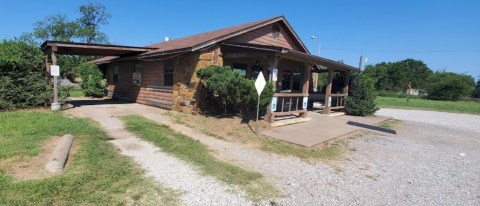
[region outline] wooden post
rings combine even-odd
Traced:
[[[328,104],[331,93],[332,86],[332,82],[333,74],[334,70],[332,68],[328,68],[328,70],[327,85],[325,95],[325,99],[324,114],[329,114],[330,112],[330,108]]]
[[[54,76],[54,83],[53,81],[54,87],[54,99],[52,104],[51,105],[51,110],[54,111],[59,111],[61,108],[61,106],[58,101],[58,77],[56,76]],[[50,51],[50,55],[52,60],[52,65],[57,65],[57,60],[56,55],[57,47],[54,45]]]
[[[269,58],[269,70],[270,72],[269,81],[273,86],[274,92],[276,92],[276,82],[278,81],[273,81],[273,70],[276,69],[277,69],[278,72],[278,65],[279,59],[277,55],[273,55],[273,58]],[[268,106],[266,115],[269,119],[269,123],[273,123],[275,119],[275,115],[271,108],[271,102]],[[277,77],[278,79],[278,76]]]
[[[309,82],[311,73],[311,69],[312,65],[311,63],[306,63],[305,66],[303,78],[303,84],[302,93],[307,95],[308,98],[309,88]],[[305,112],[301,114],[301,117],[306,118],[308,117],[308,112]],[[302,110],[303,108],[303,98],[302,100]]]
[[[343,74],[345,74],[344,84],[342,93],[346,95],[348,95],[349,84],[350,78],[350,73],[351,72],[347,71]]]

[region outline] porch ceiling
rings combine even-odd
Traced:
[[[335,70],[346,71],[361,71],[357,68],[338,62],[328,59],[313,55],[308,54],[301,52],[287,49],[279,47],[266,46],[262,45],[245,44],[225,43],[221,44],[227,46],[248,49],[266,52],[271,52],[275,53],[281,57],[294,60],[314,64],[312,65],[317,65],[317,68],[320,68],[321,66],[331,68]],[[321,69],[316,69],[319,70]]]
[[[329,68],[333,68],[334,70],[349,71],[360,71],[359,68],[354,67],[338,62],[325,58],[296,51],[283,49],[280,56],[283,56],[287,58],[292,58],[317,65],[324,66]]]
[[[136,55],[150,51],[154,50],[154,48],[142,47],[125,46],[115,45],[95,44],[79,43],[68,42],[54,41],[45,41],[40,47],[46,52],[52,49],[56,54],[73,55],[100,56],[123,56]]]

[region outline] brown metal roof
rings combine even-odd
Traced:
[[[116,45],[96,44],[78,43],[72,42],[50,41],[45,41],[41,46],[43,50],[53,49],[55,46],[56,50],[56,54],[76,55],[99,56],[119,56],[136,55],[150,51],[154,50],[154,48],[143,47],[123,46]]]
[[[278,21],[282,21],[289,29],[291,34],[295,37],[298,42],[300,47],[306,52],[309,53],[305,46],[301,41],[283,16],[280,16],[271,18],[249,23],[213,31],[190,36],[150,45],[147,47],[154,47],[158,49],[138,55],[141,57],[146,57],[160,55],[174,51],[195,51],[213,44],[224,40],[247,32],[255,29]]]

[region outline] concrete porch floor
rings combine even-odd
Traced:
[[[309,112],[308,117],[312,119],[306,122],[273,128],[262,133],[267,136],[284,141],[308,147],[312,147],[319,144],[337,137],[345,135],[363,128],[347,124],[349,121],[361,123],[363,124],[374,125],[386,120],[390,119],[390,117],[382,116],[361,117],[345,115],[341,116],[332,117],[314,112]]]

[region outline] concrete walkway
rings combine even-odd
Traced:
[[[348,116],[348,115],[333,117],[313,112],[309,112],[308,117],[312,118],[310,121],[302,123],[289,125],[273,128],[262,133],[264,135],[288,142],[308,147],[312,147],[324,142],[353,132],[363,128],[347,124],[350,121],[364,124],[373,125],[377,124],[390,118],[389,117],[381,116],[364,117]]]

